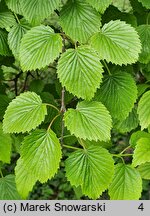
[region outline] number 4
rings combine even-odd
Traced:
[[[143,211],[144,209],[143,203],[141,203],[138,208],[139,210]]]

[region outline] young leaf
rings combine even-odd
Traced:
[[[124,133],[129,132],[137,127],[139,122],[138,118],[137,111],[134,107],[131,112],[129,114],[127,118],[123,120],[114,120],[114,126],[120,133]]]
[[[16,178],[15,177],[16,185],[17,189],[22,198],[25,199],[27,198],[28,194],[32,189],[37,180],[37,179],[33,174],[32,172],[28,173],[30,172],[24,167],[24,164],[21,158],[19,158],[17,162],[17,164],[15,168],[15,172]]]
[[[62,55],[58,63],[58,67],[57,74],[58,72],[58,77],[63,86],[65,86],[68,91],[72,93],[81,98],[89,100],[93,97],[96,90],[99,86],[102,78],[102,74],[103,70],[101,65],[100,60],[96,52],[93,50],[85,46],[82,46],[75,49],[69,49],[64,53]]]
[[[139,139],[142,138],[149,138],[150,140],[150,133],[148,133],[144,131],[136,131],[134,134],[133,132],[130,138],[130,141],[129,142],[131,147],[134,148],[136,147],[134,146],[136,146]]]
[[[7,4],[8,8],[17,14],[23,15],[22,14],[21,8],[20,5],[20,0],[5,0],[6,4]]]
[[[8,35],[8,42],[9,46],[12,51],[13,55],[17,58],[19,57],[19,51],[20,47],[21,39],[23,36],[30,28],[29,26],[20,24],[17,23],[17,24],[12,27]]]
[[[148,92],[144,93],[139,102],[137,112],[138,113],[141,127],[142,131],[145,127],[146,129],[150,124],[150,108],[149,110],[150,104],[150,91],[146,91]]]
[[[148,163],[141,164],[137,169],[139,171],[142,178],[145,179],[149,180],[150,178],[150,162],[146,162]]]
[[[20,50],[20,58],[21,66],[24,71],[29,70],[41,69],[41,68],[46,66],[53,62],[59,55],[62,50],[62,39],[60,35],[59,34],[55,34],[52,28],[48,26],[41,25],[33,28],[25,34],[21,41]]]
[[[107,108],[109,110],[112,117],[121,120],[121,119],[125,119],[129,114],[129,113],[132,109],[137,98],[137,88],[134,80],[131,75],[122,71],[118,71],[113,74],[105,77],[102,84],[97,92],[95,96],[95,100],[101,101]]]
[[[111,4],[112,0],[86,0],[88,3],[98,11],[101,13],[105,13],[104,12],[109,5]]]
[[[140,138],[137,142],[133,156],[133,166],[136,167],[138,165],[148,162],[150,162],[150,138]]]
[[[115,21],[111,21],[103,26],[100,32],[96,33],[91,37],[90,41],[91,45],[94,49],[98,51],[99,54],[101,59],[105,59],[109,62],[110,62],[121,65],[124,64],[129,64],[134,63],[138,60],[139,54],[141,50],[141,45],[139,37],[137,33],[134,28],[124,22],[124,21],[117,20]]]
[[[99,30],[101,24],[100,21],[101,18],[97,11],[84,1],[79,0],[73,1],[75,0],[71,0],[67,2],[63,8],[60,13],[60,23],[65,33],[71,37],[74,41],[78,41],[85,44],[91,35]]]
[[[17,190],[16,187],[15,180],[15,176],[13,175],[8,175],[2,178],[0,178],[0,200],[20,200],[20,195],[19,195]]]
[[[142,5],[148,9],[150,9],[150,1],[148,0],[137,0],[142,3]]]
[[[121,164],[117,164],[115,167],[115,172],[114,177],[112,183],[111,183],[108,191],[110,196],[111,200],[137,200],[140,198],[142,189],[142,180],[138,171],[130,165]]]
[[[141,40],[142,46],[142,51],[139,57],[139,61],[142,63],[147,64],[150,62],[150,42],[149,44],[150,38],[150,25],[141,25],[137,27],[137,30],[139,34]]]
[[[98,141],[96,140],[104,141],[108,141],[110,138],[110,132],[112,125],[112,121],[108,111],[104,105],[102,103],[93,101],[91,102],[83,101],[79,103],[78,104],[76,109],[68,109],[64,116],[65,124],[66,125],[68,130],[77,137],[84,139],[93,140]]]
[[[102,192],[106,190],[110,183],[112,179],[114,172],[114,163],[112,158],[108,151],[98,146],[90,146],[86,149],[84,149],[78,150],[70,154],[68,158],[65,162],[66,175],[71,184],[77,187],[81,185],[82,190],[83,194],[88,195],[90,198],[95,199],[99,197],[102,193]]]
[[[58,8],[59,6],[60,0],[27,0],[20,0],[21,10],[23,14],[26,19],[27,20],[34,25],[36,25],[40,24],[43,19],[48,17],[48,16],[54,12],[54,10]]]
[[[0,28],[7,28],[13,26],[16,22],[14,17],[12,13],[8,11],[4,11],[6,12],[0,12]]]
[[[4,31],[0,29],[0,55],[5,56],[10,56],[11,54],[11,53],[8,46],[7,39],[7,33]]]
[[[2,129],[2,125],[0,122],[0,161],[4,162],[5,163],[10,163],[11,151],[11,146],[12,140],[9,134],[4,134]]]
[[[25,92],[16,97],[8,106],[4,116],[3,125],[3,129],[5,133],[13,133],[28,132],[33,129],[34,129],[43,121],[44,121],[45,116],[47,113],[46,105],[42,103],[41,99],[38,95],[33,92]]]
[[[25,168],[28,172],[33,174],[36,178],[38,180],[42,183],[46,182],[48,179],[52,178],[57,171],[58,170],[61,157],[61,147],[58,138],[57,138],[55,133],[51,130],[45,131],[47,130],[38,129],[26,137],[25,138],[22,144],[21,152],[21,156],[22,162]]]

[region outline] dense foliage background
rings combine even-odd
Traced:
[[[43,0],[0,0],[0,175],[0,199],[130,199],[150,199],[150,74],[150,0],[102,0],[98,1],[94,0],[62,0]]]

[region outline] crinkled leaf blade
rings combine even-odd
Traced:
[[[42,104],[42,100],[41,99],[36,93],[32,92],[25,92],[16,97],[15,99],[10,102],[9,106],[8,106],[4,116],[3,125],[3,129],[5,133],[13,133],[28,132],[33,129],[34,129],[43,121],[44,121],[45,116],[47,113],[46,105],[44,104]]]

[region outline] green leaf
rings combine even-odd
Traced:
[[[103,70],[101,65],[100,60],[96,52],[88,47],[84,46],[82,46],[75,49],[69,49],[64,53],[62,55],[58,63],[58,67],[57,74],[58,72],[58,77],[63,86],[65,86],[68,91],[79,97],[89,100],[93,97],[96,90],[99,86],[102,78],[102,74]]]
[[[114,126],[120,133],[124,133],[129,132],[137,127],[139,122],[138,118],[137,111],[134,107],[131,112],[129,114],[127,118],[123,120],[114,120]]]
[[[6,95],[0,94],[0,120],[2,120],[6,109],[10,101],[10,100]]]
[[[22,15],[21,7],[20,4],[20,0],[5,0],[6,3],[9,9],[18,14]]]
[[[150,108],[149,110],[150,104],[150,91],[146,91],[148,92],[144,93],[139,102],[138,105],[137,113],[138,113],[141,127],[142,131],[145,127],[146,129],[150,124]]]
[[[142,189],[142,180],[138,171],[130,165],[121,164],[117,164],[115,167],[115,172],[113,180],[109,188],[108,192],[110,196],[111,200],[137,200],[140,198]]]
[[[7,39],[7,33],[4,31],[0,29],[0,55],[6,56],[10,56],[11,54],[11,53],[8,46]]]
[[[20,196],[17,191],[15,181],[15,176],[13,175],[8,175],[2,178],[0,178],[0,192],[1,190],[0,196],[0,200],[20,200]]]
[[[42,25],[33,28],[27,32],[24,36],[21,41],[20,52],[20,59],[22,68],[24,71],[29,70],[41,69],[41,68],[46,66],[53,62],[59,55],[62,50],[62,39],[60,35],[55,33],[51,27]]]
[[[28,172],[33,174],[36,178],[38,180],[42,183],[46,182],[47,180],[52,178],[57,171],[58,170],[61,157],[61,147],[58,138],[57,138],[55,133],[51,130],[46,131],[41,129],[35,131],[26,137],[25,138],[22,144],[21,153],[21,158],[22,158],[25,169],[29,171]]]
[[[148,9],[150,9],[150,1],[148,0],[137,0],[142,3],[142,5]]]
[[[141,83],[143,84],[139,84],[137,85],[138,93],[138,97],[140,97],[149,87],[150,89],[150,85],[146,83]]]
[[[11,151],[11,146],[12,140],[9,134],[4,134],[2,129],[2,125],[0,122],[0,161],[4,162],[5,163],[10,163]]]
[[[32,189],[37,180],[37,178],[24,167],[24,163],[20,157],[17,162],[17,166],[15,168],[15,172],[16,178],[15,178],[17,189],[22,198],[25,199],[27,198],[29,192],[33,190]]]
[[[139,61],[142,63],[147,64],[150,62],[150,42],[149,44],[150,38],[150,25],[141,25],[137,27],[137,30],[139,34],[141,40],[142,46],[142,51],[139,57]]]
[[[14,17],[12,13],[8,11],[4,11],[6,12],[0,12],[0,28],[7,28],[13,26],[16,22]]]
[[[8,35],[8,42],[9,46],[12,51],[13,55],[17,58],[19,57],[19,51],[20,47],[21,39],[23,36],[30,28],[29,26],[20,24],[17,23],[17,24],[13,26],[13,29],[12,27]]]
[[[93,141],[86,140],[86,145],[93,145],[102,147],[108,149],[112,147],[112,142],[111,141],[103,142],[105,141],[101,141],[97,140],[99,141],[95,141],[91,140]]]
[[[93,101],[91,102],[83,101],[79,103],[78,104],[76,109],[68,109],[64,116],[65,124],[66,125],[68,130],[77,137],[84,139],[93,140],[98,141],[96,140],[104,141],[108,141],[110,138],[110,132],[112,125],[112,121],[108,111],[104,105],[102,103]]]
[[[97,92],[95,96],[95,100],[101,101],[107,108],[109,111],[112,117],[121,120],[121,119],[125,119],[129,114],[129,113],[132,109],[137,98],[137,88],[134,80],[130,74],[126,73],[123,71],[118,71],[111,75],[107,75],[104,79],[102,84]]]
[[[137,144],[138,140],[141,138],[149,138],[150,140],[150,134],[143,131],[136,131],[135,133],[131,133],[133,134],[131,135],[129,143],[130,143],[130,146],[134,148]]]
[[[3,125],[3,129],[5,133],[13,133],[28,132],[33,129],[34,129],[43,121],[44,121],[45,116],[47,113],[46,105],[44,104],[42,104],[42,100],[41,99],[36,93],[32,92],[25,92],[16,97],[8,106],[4,116]]]
[[[71,184],[77,187],[81,184],[82,191],[83,193],[93,199],[95,199],[99,197],[102,193],[102,192],[106,190],[110,183],[112,179],[114,172],[114,163],[112,158],[109,152],[101,147],[97,146],[90,146],[86,149],[84,149],[78,150],[70,154],[68,158],[65,162],[66,175]]]
[[[90,5],[83,1],[79,0],[73,1],[75,0],[69,0],[62,9],[60,13],[60,23],[62,27],[64,32],[71,37],[74,41],[78,41],[85,44],[91,35],[99,30],[101,24],[100,22],[101,18],[97,11],[90,6]]]
[[[21,9],[23,14],[26,19],[27,20],[34,25],[38,25],[39,24],[46,18],[51,14],[55,11],[54,10],[58,8],[59,6],[60,0],[43,0],[20,0]]]
[[[112,0],[86,0],[88,3],[98,11],[101,13],[105,13],[104,12],[109,5],[111,4]]]
[[[150,162],[146,162],[148,163],[142,164],[136,169],[139,171],[142,178],[145,179],[149,180],[150,178]]]
[[[124,21],[117,20],[115,21],[111,21],[103,26],[100,32],[99,32],[95,34],[91,37],[90,42],[91,46],[99,53],[101,59],[105,59],[109,62],[110,62],[121,65],[124,64],[129,64],[134,63],[138,60],[139,54],[141,50],[141,45],[139,37],[137,33],[134,28],[130,25],[125,23]]]
[[[137,167],[135,166],[140,165],[147,162],[150,162],[150,138],[140,138],[137,142],[133,156],[133,162],[132,162],[134,167]]]

